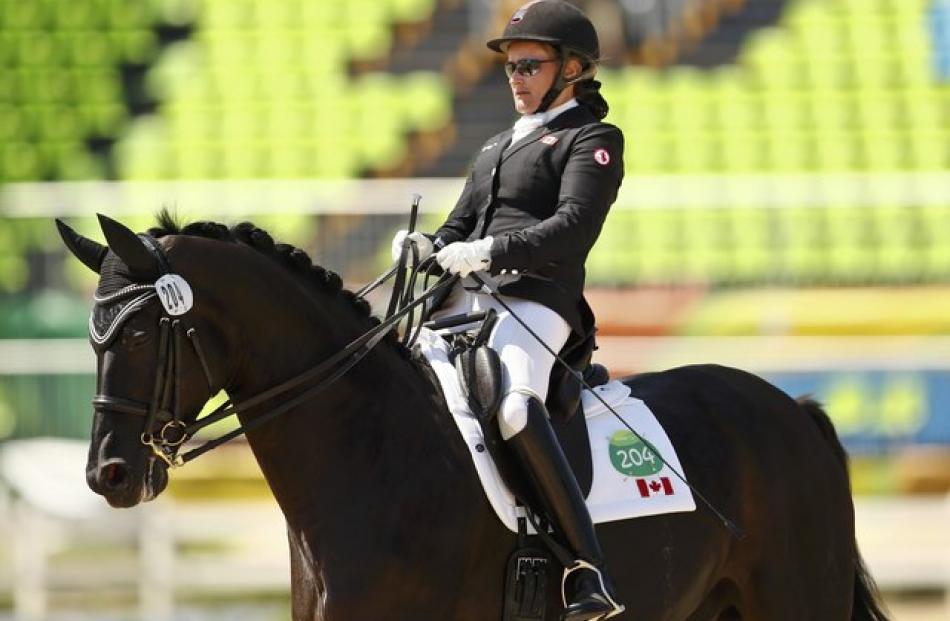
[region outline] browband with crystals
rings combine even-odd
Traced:
[[[133,314],[139,310],[151,299],[157,295],[154,285],[143,285],[139,284],[129,286],[107,296],[101,297],[95,296],[95,304],[89,318],[89,330],[92,341],[99,346],[104,346],[112,341],[119,329]]]

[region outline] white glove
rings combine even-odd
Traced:
[[[419,232],[414,232],[410,234],[407,230],[399,230],[395,235],[392,241],[391,249],[391,253],[393,261],[397,261],[401,255],[404,243],[407,238],[412,242],[416,244],[418,251],[418,258],[420,262],[432,255],[434,249],[433,244],[426,236]]]
[[[491,236],[471,242],[455,242],[448,245],[437,253],[436,259],[441,267],[448,272],[458,274],[463,277],[468,276],[471,272],[488,270],[491,263],[490,252],[493,239]]]

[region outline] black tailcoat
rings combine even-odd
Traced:
[[[477,155],[457,205],[435,235],[445,244],[493,236],[490,273],[502,277],[501,292],[506,295],[536,301],[552,309],[565,319],[577,335],[586,335],[593,327],[593,316],[583,294],[586,259],[600,232],[609,209],[616,198],[623,176],[623,135],[617,127],[599,121],[583,104],[562,113],[508,148],[512,133],[510,129],[489,139]]]

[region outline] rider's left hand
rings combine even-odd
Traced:
[[[471,242],[455,242],[450,244],[437,253],[436,260],[444,270],[464,277],[475,271],[484,271],[489,269],[491,263],[490,252],[493,239],[491,236]]]

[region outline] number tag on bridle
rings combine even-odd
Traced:
[[[193,296],[191,288],[188,284],[182,277],[175,274],[166,274],[158,279],[155,283],[155,289],[162,304],[168,314],[174,316],[179,316],[184,314],[192,308],[193,304]]]

